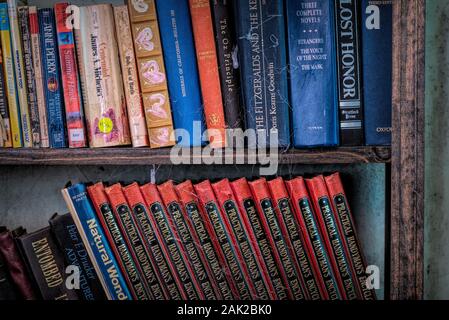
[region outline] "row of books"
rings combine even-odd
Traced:
[[[105,147],[126,145],[160,147],[172,146],[176,142],[182,146],[201,146],[209,141],[212,147],[224,147],[227,143],[226,129],[251,129],[258,133],[258,144],[273,143],[274,136],[280,147],[387,145],[391,144],[391,103],[392,1],[348,0],[233,0],[151,0],[129,1],[128,6],[95,5],[77,8],[60,2],[53,9],[17,8],[14,0],[0,4],[1,35],[4,81],[0,89],[0,114],[3,126],[0,142],[7,147],[49,147],[56,148]]]
[[[20,231],[0,233],[0,252],[11,271],[12,282],[4,281],[0,286],[0,297],[8,282],[18,286],[24,298],[64,299],[161,300],[165,299],[280,300],[289,299],[302,300],[375,299],[375,293],[367,284],[366,265],[339,173],[325,177],[321,175],[310,179],[297,178],[287,181],[280,177],[270,181],[260,179],[249,182],[244,178],[231,182],[226,179],[213,183],[206,180],[196,184],[188,181],[178,184],[169,181],[160,185],[150,184],[140,186],[136,183],[125,186],[118,184],[106,186],[102,182],[88,186],[81,184],[70,186],[62,191],[70,213],[63,216],[54,215],[49,227],[28,235]],[[80,285],[76,290],[66,286],[72,281],[66,271],[69,266],[78,266]],[[19,266],[20,254],[24,256],[24,266]],[[31,280],[24,281],[28,268]],[[19,253],[13,254],[13,246],[19,247]]]

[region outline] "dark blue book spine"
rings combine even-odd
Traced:
[[[339,142],[339,127],[338,104],[335,30],[335,0],[322,0],[318,1],[302,0],[286,0],[289,50],[291,100],[293,116],[293,124],[294,144],[297,148],[327,146],[337,146]]]
[[[44,80],[44,86],[46,102],[50,145],[51,148],[67,148],[67,143],[65,128],[65,123],[64,104],[62,92],[62,86],[59,62],[57,42],[57,37],[54,13],[52,9],[38,9],[38,14],[40,29],[42,53],[42,61]]]
[[[284,0],[267,1],[259,0],[235,0],[235,14],[241,69],[241,74],[245,108],[247,129],[254,129],[260,134],[265,133],[267,143],[272,145],[275,141],[270,141],[269,137],[271,132],[277,134],[279,139],[279,146],[287,148],[290,144],[290,129],[287,74],[284,11]],[[265,145],[259,140],[259,146]]]
[[[365,132],[365,141],[367,145],[391,145],[392,119],[392,1],[376,1],[362,0],[362,43],[363,65],[364,98]]]
[[[164,57],[167,68],[166,68],[170,98],[172,109],[178,144],[183,147],[195,147],[204,145],[205,142],[202,136],[205,129],[202,103],[194,42],[188,0],[156,0],[156,4],[162,43]]]

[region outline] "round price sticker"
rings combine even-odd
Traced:
[[[113,123],[111,119],[106,117],[100,119],[98,125],[99,131],[105,134],[108,134],[112,132],[113,128]]]

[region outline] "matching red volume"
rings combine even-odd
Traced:
[[[291,297],[296,300],[303,300],[308,298],[307,292],[304,289],[304,285],[302,282],[301,276],[296,270],[285,240],[282,234],[271,197],[269,189],[266,180],[263,178],[249,183],[259,214],[263,226],[274,252],[277,262],[281,267],[281,273],[288,285],[289,292]]]
[[[340,232],[343,236],[343,240],[346,254],[349,259],[352,269],[353,274],[356,276],[359,291],[363,299],[368,300],[375,300],[376,296],[374,290],[368,288],[367,286],[366,263],[358,237],[353,217],[347,199],[339,173],[336,173],[325,178],[326,183],[332,203],[333,209],[336,214],[336,219]]]
[[[326,293],[326,299],[333,300],[337,300],[341,299],[341,295],[339,291],[338,286],[332,267],[329,256],[326,250],[313,209],[305,182],[302,176],[286,182],[286,184],[295,213],[296,219],[299,224],[303,237],[306,248],[307,247],[314,265],[316,273],[320,275],[320,279]]]
[[[241,218],[246,226],[250,238],[250,242],[254,244],[253,248],[256,256],[264,267],[262,268],[270,280],[274,290],[275,299],[280,300],[284,300],[288,299],[287,281],[286,283],[281,274],[281,268],[277,262],[273,251],[263,226],[247,181],[244,177],[236,181],[230,183],[241,214]]]
[[[263,300],[272,300],[276,298],[273,285],[269,279],[267,271],[264,264],[260,262],[260,257],[255,254],[255,250],[256,242],[252,241],[248,229],[242,220],[242,215],[239,209],[228,179],[224,179],[212,185],[222,213],[222,217],[225,223],[235,250],[237,251],[240,258],[245,262],[246,272],[254,287],[258,299]]]
[[[251,300],[253,297],[256,298],[252,283],[248,281],[248,277],[244,274],[244,268],[242,260],[238,257],[233,249],[232,242],[230,238],[221,214],[218,203],[216,199],[210,182],[206,180],[201,183],[194,186],[197,195],[204,213],[203,218],[211,232],[212,239],[215,243],[215,248],[219,249],[220,255],[224,257],[226,261],[226,265],[225,269],[229,271],[238,293],[237,299],[244,300]]]
[[[204,254],[199,248],[197,244],[199,243],[198,239],[194,236],[195,234],[186,219],[186,215],[179,199],[172,181],[168,181],[157,187],[167,211],[170,214],[168,220],[173,231],[184,253],[188,258],[192,269],[194,273],[196,281],[200,286],[203,294],[206,300],[216,300],[220,298],[218,287],[206,262]]]
[[[328,298],[322,282],[316,272],[316,260],[312,260],[311,253],[306,246],[298,223],[296,220],[294,212],[287,189],[286,189],[283,178],[280,177],[267,183],[268,184],[275,207],[279,224],[293,260],[298,272],[302,277],[306,292],[311,300],[322,300]]]
[[[315,209],[315,215],[319,225],[323,239],[327,249],[342,297],[345,300],[354,300],[359,298],[356,284],[357,282],[352,273],[348,258],[345,252],[342,236],[339,231],[336,216],[333,210],[324,177],[322,175],[314,178],[306,180],[307,187]]]
[[[164,243],[161,236],[155,226],[154,218],[150,215],[144,198],[137,183],[134,183],[128,186],[122,188],[132,212],[133,216],[137,223],[140,234],[142,235],[145,241],[145,245],[152,253],[158,263],[159,269],[164,278],[165,284],[170,295],[174,299],[181,300],[185,300],[188,298],[183,289],[183,285],[171,259],[171,255]]]
[[[148,212],[165,245],[169,252],[170,257],[181,281],[185,292],[189,300],[204,300],[205,296],[202,291],[201,286],[196,279],[194,271],[188,261],[188,258],[179,241],[176,232],[172,227],[173,224],[170,221],[169,216],[157,189],[157,186],[153,184],[147,184],[140,187],[140,189],[147,205]]]

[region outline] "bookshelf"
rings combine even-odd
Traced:
[[[394,0],[393,69],[392,89],[393,93],[393,140],[392,147],[365,147],[301,150],[291,150],[279,154],[279,164],[284,165],[298,165],[311,166],[318,172],[328,170],[334,166],[343,165],[347,168],[374,165],[385,166],[385,177],[378,182],[385,193],[385,218],[383,228],[385,235],[376,235],[385,240],[385,299],[422,299],[424,290],[423,250],[424,218],[424,70],[425,0]],[[0,166],[7,166],[0,170],[0,181],[11,181],[11,177],[1,179],[10,168],[30,167],[25,172],[32,172],[39,166],[45,173],[56,170],[54,166],[74,167],[83,166],[111,167],[122,166],[167,166],[171,164],[169,150],[134,149],[127,148],[107,149],[49,150],[29,149],[14,150],[8,149],[0,149]],[[243,155],[246,164],[248,159],[243,150],[234,152],[233,157]],[[55,193],[67,181],[58,181],[59,185],[53,187]],[[211,170],[204,170],[203,174],[214,171],[220,170],[220,166],[215,166]],[[44,181],[36,181],[34,188],[39,188]],[[111,179],[111,175],[105,174],[104,180]],[[223,168],[223,176],[230,170]],[[101,168],[95,173],[101,177]],[[59,180],[55,177],[51,181]]]

